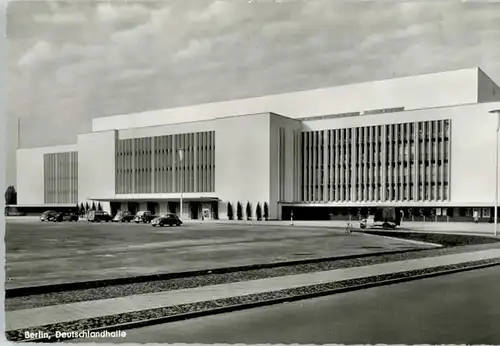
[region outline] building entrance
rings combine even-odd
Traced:
[[[129,202],[127,203],[128,211],[133,215],[135,215],[139,210],[139,204],[135,202]]]
[[[110,202],[110,211],[113,216],[117,214],[120,209],[121,205],[121,203],[119,202]]]
[[[169,213],[177,214],[177,210],[179,205],[179,203],[175,202],[170,202],[169,201],[168,206]]]
[[[201,204],[198,202],[190,202],[191,219],[196,220],[194,219],[199,219],[199,212],[201,208]]]
[[[147,205],[147,210],[151,212],[155,216],[158,211],[158,203],[154,202],[148,202]]]

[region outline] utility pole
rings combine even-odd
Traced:
[[[180,166],[179,168],[180,178],[180,214],[179,218],[182,220],[183,214],[183,188],[184,190],[183,181],[183,171],[180,170]],[[183,153],[184,149],[182,148],[178,148],[180,149],[177,149],[179,157],[179,162],[182,163],[183,159]]]
[[[496,130],[495,135],[496,139],[495,154],[495,195],[494,218],[494,236],[496,237],[498,233],[498,208],[499,198],[498,189],[499,169],[498,164],[499,166],[499,140],[500,118],[500,109],[497,110],[493,110],[488,113],[496,115],[497,119]]]

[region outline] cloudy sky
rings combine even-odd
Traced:
[[[93,2],[89,1],[48,2],[23,0],[9,3],[7,10],[8,65],[8,110],[10,137],[8,182],[14,183],[14,154],[17,117],[21,125],[20,147],[75,143],[77,134],[90,131],[92,118],[119,114],[330,86],[447,70],[480,66],[495,80],[500,82],[500,3],[440,2],[388,3],[280,0],[239,0],[221,1],[187,0]]]

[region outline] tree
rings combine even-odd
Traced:
[[[230,202],[228,202],[227,207],[227,215],[229,220],[233,220],[234,215],[233,214],[233,208]]]
[[[17,193],[14,186],[10,185],[11,186],[8,186],[5,192],[5,204],[8,205],[16,205],[17,203]]]
[[[88,201],[87,203],[86,201],[85,211],[88,212],[90,208],[89,207]]]
[[[246,212],[247,220],[251,220],[252,216],[252,211],[250,202],[247,202],[246,208]]]
[[[93,201],[91,210],[95,211],[96,210],[95,201],[94,203]]]
[[[99,201],[97,209],[98,211],[102,211],[103,210],[100,202]]]
[[[263,214],[264,220],[268,220],[269,216],[268,211],[268,206],[267,202],[264,202],[264,216]]]
[[[79,214],[83,216],[85,213],[85,208],[83,203],[81,203],[80,206],[79,210]]]
[[[237,220],[242,220],[242,206],[240,202],[238,202],[237,205]]]
[[[256,217],[259,222],[262,218],[262,212],[260,203],[257,203],[256,210]]]

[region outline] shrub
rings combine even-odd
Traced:
[[[230,202],[228,202],[227,207],[227,215],[229,220],[233,220],[234,215],[233,214],[233,208]]]
[[[263,214],[264,220],[268,220],[269,217],[268,206],[267,202],[264,202],[264,216]]]
[[[14,186],[11,185],[10,187],[9,185],[5,192],[5,204],[8,205],[16,205],[17,203],[17,193]]]
[[[91,210],[95,211],[96,210],[95,201],[94,203],[93,201]]]
[[[238,202],[237,205],[237,220],[242,220],[242,206],[240,202]]]
[[[250,202],[247,202],[246,208],[246,212],[247,220],[251,220],[252,216],[252,211]]]
[[[100,202],[99,201],[97,209],[98,211],[102,211],[103,210]]]
[[[90,208],[89,207],[88,201],[87,203],[86,201],[85,211],[88,212]]]
[[[257,203],[256,210],[256,217],[258,221],[262,220],[262,212],[260,203]]]

